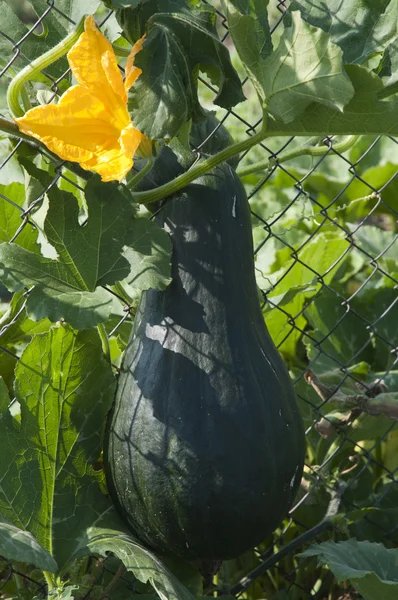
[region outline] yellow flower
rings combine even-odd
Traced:
[[[96,27],[94,18],[91,14],[85,21],[85,30],[67,55],[72,72],[79,85],[72,86],[63,94],[57,105],[51,104],[34,108],[28,111],[23,117],[15,119],[21,131],[40,140],[53,152],[63,159],[80,163],[82,168],[99,173],[103,181],[121,180],[133,166],[133,156],[145,136],[133,127],[127,107],[127,92],[142,72],[139,68],[134,66],[134,56],[141,50],[144,36],[133,47],[126,65],[126,74],[124,82],[111,44],[107,39]]]

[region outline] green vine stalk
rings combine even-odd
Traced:
[[[262,161],[257,162],[237,170],[237,174],[241,177],[246,176],[259,171],[265,170],[269,170],[276,164],[280,164],[295,158],[303,156],[322,157],[328,150],[328,146],[313,146],[307,145],[294,150],[285,152],[276,157],[277,158],[272,157]],[[341,153],[346,151],[352,147],[358,140],[360,136],[356,135],[350,135],[345,139],[337,143],[332,146],[333,151]]]

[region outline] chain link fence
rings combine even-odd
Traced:
[[[355,598],[357,594],[348,586],[338,586],[329,572],[320,569],[314,564],[304,570],[295,555],[303,549],[306,540],[338,539],[339,533],[325,533],[324,518],[326,512],[342,506],[349,514],[366,509],[363,519],[348,524],[349,536],[381,542],[390,547],[398,543],[398,499],[395,421],[384,416],[364,416],[359,407],[330,409],[330,396],[336,392],[371,398],[397,384],[398,360],[398,269],[397,264],[398,156],[397,139],[363,137],[348,151],[341,153],[335,150],[336,140],[332,138],[316,141],[325,148],[323,155],[315,158],[285,160],[286,153],[298,148],[300,140],[281,138],[265,142],[240,159],[239,169],[248,171],[251,163],[269,158],[268,166],[244,177],[252,209],[257,281],[262,294],[262,307],[267,324],[291,371],[305,422],[309,451],[300,493],[285,525],[263,547],[222,569],[210,592],[262,598],[272,582],[280,595],[271,597],[300,599]],[[8,117],[4,93],[10,80],[27,62],[23,46],[47,28],[48,16],[54,11],[70,22],[53,0],[41,15],[35,14],[29,2],[12,4],[16,14],[25,21],[26,33],[19,39],[13,39],[0,26],[0,38],[8,47],[7,61],[0,63],[1,116]],[[113,558],[104,560],[89,559],[81,568],[86,587],[79,597],[92,600],[100,598],[129,598],[144,592]],[[45,586],[33,572],[2,559],[0,563],[0,599],[10,578],[16,577],[22,598],[45,595]],[[10,203],[20,214],[20,225],[11,241],[16,241],[32,223],[30,213],[50,188],[63,180],[75,186],[63,162],[54,163],[55,175],[49,187],[23,208],[2,192],[0,203]],[[217,112],[221,122],[236,136],[252,135],[259,123],[242,104],[233,110]],[[24,151],[25,141],[12,142],[2,139],[1,144],[0,183],[4,183],[14,167],[15,154]],[[273,1],[271,9],[273,31],[279,28],[289,2]],[[46,72],[54,96],[61,92],[67,71],[56,77]],[[219,29],[226,45],[231,44],[225,19],[219,11]],[[131,318],[131,311],[126,307],[125,316],[115,323],[110,335]],[[17,359],[0,341],[0,352]],[[0,332],[4,334],[18,318],[19,312]],[[103,25],[113,14],[104,10],[101,16]],[[10,301],[6,289],[1,288],[2,302]],[[43,150],[44,162],[53,162],[53,158]],[[203,86],[212,87],[202,79]]]

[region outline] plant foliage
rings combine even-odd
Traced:
[[[217,588],[226,593],[245,590],[247,599],[283,600],[289,593],[283,574],[297,568],[297,585],[316,594],[326,568],[336,576],[329,593],[341,597],[349,584],[367,600],[396,598],[398,582],[396,563],[398,496],[396,481],[398,438],[395,426],[398,378],[397,221],[398,118],[398,0],[293,0],[283,17],[268,0],[85,0],[32,0],[28,3],[0,0],[1,19],[0,54],[2,111],[0,149],[0,461],[0,555],[48,588],[48,599],[82,600],[90,590],[100,598],[125,599],[125,582],[106,572],[95,579],[103,557],[118,570],[123,564],[137,594],[149,599],[200,600],[204,590],[198,566],[160,558],[126,532],[106,492],[102,464],[102,444],[107,415],[112,405],[118,371],[142,290],[163,289],[170,283],[171,244],[169,234],[151,219],[162,203],[141,204],[143,193],[182,174],[184,159],[161,173],[161,159],[168,143],[183,158],[188,153],[191,173],[198,167],[190,147],[215,155],[236,141],[247,143],[247,122],[258,132],[263,118],[264,139],[247,154],[250,144],[223,158],[234,162],[251,197],[256,276],[268,329],[291,371],[307,432],[307,464],[293,521],[280,524],[284,544],[297,549],[303,529],[313,531],[326,520],[334,530],[333,542],[325,533],[296,559],[293,551],[257,581],[241,578],[257,568],[271,546],[271,537],[249,554],[221,566]],[[103,182],[74,163],[60,164],[34,141],[17,141],[5,95],[7,86],[20,71],[62,42],[85,13],[96,14],[97,22],[108,16],[103,30],[115,46],[121,69],[132,44],[145,34],[145,42],[134,63],[143,71],[129,93],[128,106],[134,126],[153,141],[154,166],[140,182],[145,158],[137,157],[134,169],[123,182]],[[65,55],[32,74],[19,98],[25,107],[54,100],[54,80],[60,95],[72,86]],[[19,600],[44,597],[30,582],[25,590],[16,575],[5,582],[0,594]],[[350,135],[360,137],[340,153],[333,149]],[[331,521],[328,508],[337,494],[340,514]],[[238,113],[246,123],[243,133],[229,112]],[[317,376],[309,386],[302,374],[309,368]],[[227,132],[208,110],[210,103],[217,116],[226,120]]]

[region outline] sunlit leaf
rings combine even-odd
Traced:
[[[280,119],[285,123],[291,122],[303,112],[311,103],[315,102],[340,111],[351,99],[354,93],[353,87],[343,68],[342,53],[339,47],[331,42],[330,36],[321,30],[310,25],[303,21],[298,10],[291,13],[292,21],[291,26],[286,29],[282,35],[277,49],[265,60],[261,81],[264,91],[268,109],[276,119]]]
[[[0,479],[0,514],[15,526],[30,532],[46,550],[52,553],[60,566],[71,556],[85,528],[95,523],[104,510],[110,509],[104,496],[104,503],[98,486],[102,476],[91,467],[100,455],[106,416],[112,402],[115,382],[110,365],[103,359],[101,343],[96,331],[75,332],[65,326],[59,326],[44,334],[36,336],[23,352],[16,369],[15,393],[21,408],[21,422],[19,431],[15,428],[6,404],[2,402],[0,444],[3,468]]]
[[[19,231],[15,242],[20,246],[26,249],[34,252],[38,252],[37,237],[37,230],[33,227],[31,223],[25,223],[22,217],[25,203],[25,185],[16,182],[6,186],[0,185],[0,242],[7,242],[14,238],[14,236]]]
[[[262,84],[265,67],[264,61],[272,51],[272,45],[270,29],[268,19],[268,0],[250,0],[249,2],[240,0],[223,0],[222,4],[224,13],[227,18],[228,27],[238,53],[244,65],[258,94],[264,100],[264,90]]]
[[[398,99],[380,100],[377,95],[383,88],[383,84],[380,78],[367,68],[356,65],[347,65],[345,69],[355,89],[355,94],[351,101],[345,105],[343,113],[318,103],[311,104],[304,112],[291,122],[285,123],[280,119],[269,121],[269,131],[276,135],[312,135],[317,136],[359,134],[376,134],[398,135],[398,121],[396,117],[398,109]]]
[[[292,0],[292,10],[300,10],[302,17],[309,23],[330,34],[333,42],[340,46],[343,51],[344,62],[362,64],[371,54],[380,52],[397,38],[397,25],[398,5],[397,0],[372,0],[372,2],[365,2],[357,0],[326,0],[316,3],[311,0]]]

